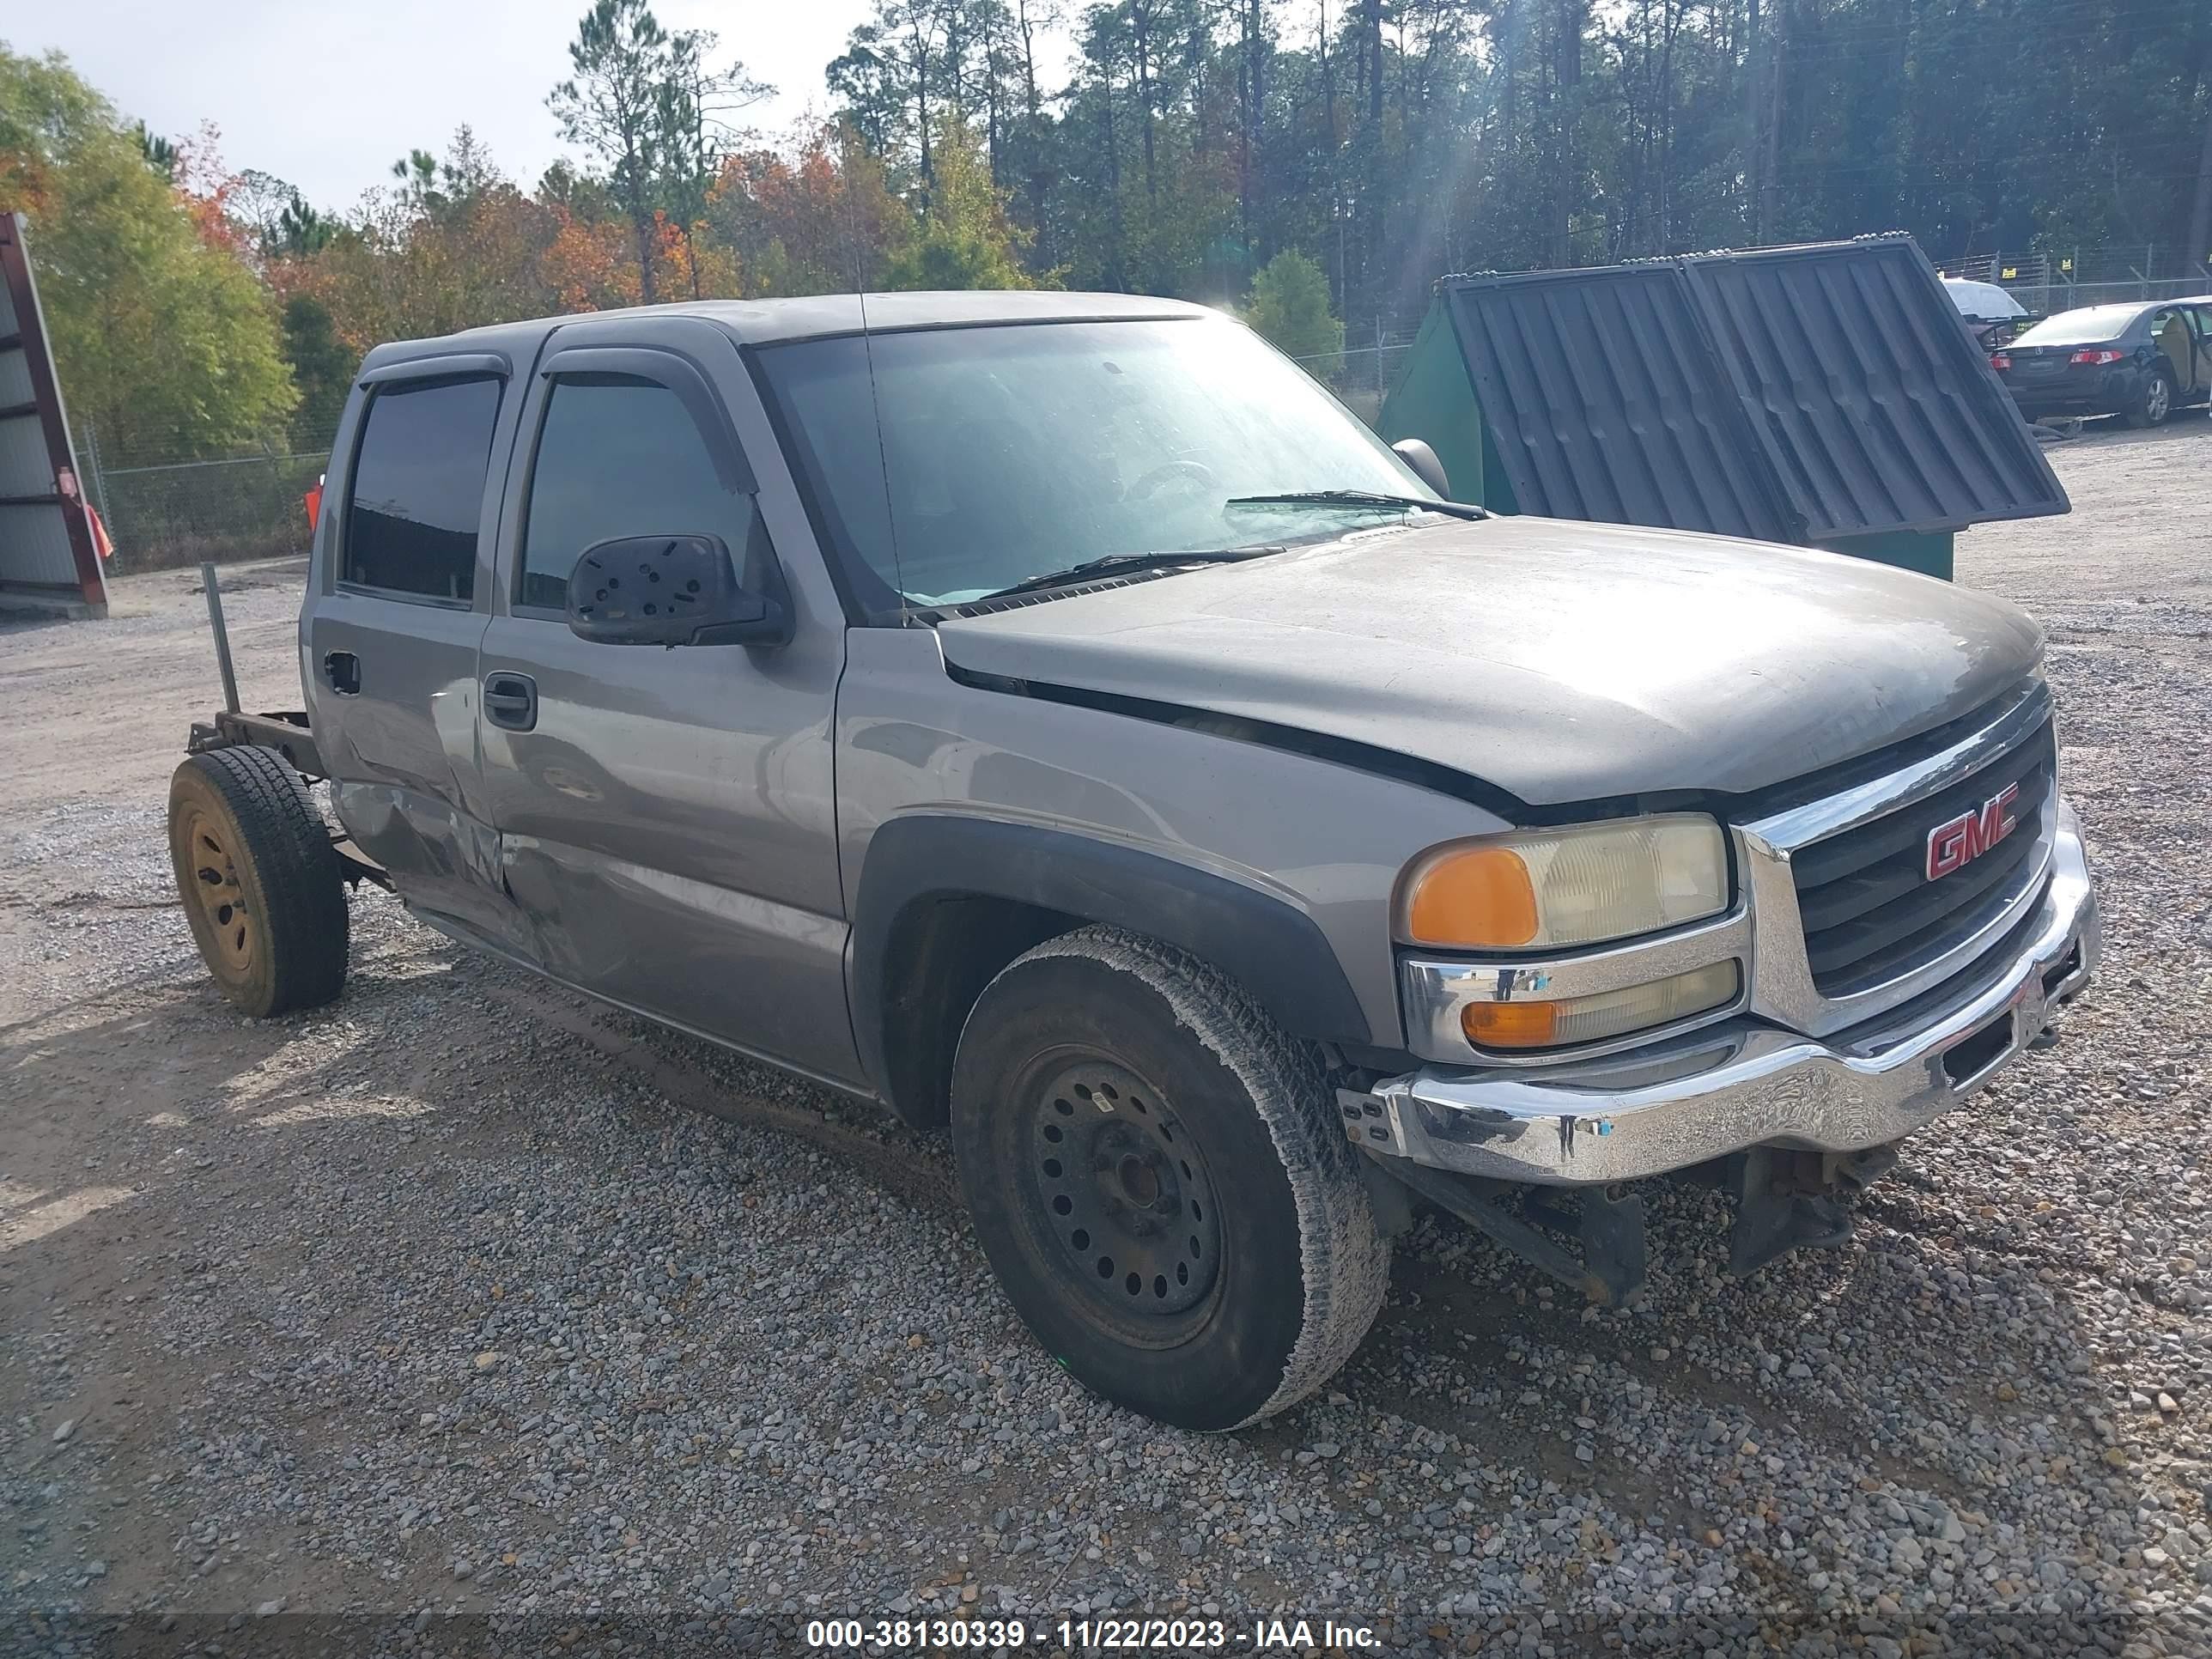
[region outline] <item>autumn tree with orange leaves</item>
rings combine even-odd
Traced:
[[[912,214],[888,188],[882,167],[847,129],[824,125],[809,129],[789,153],[759,148],[728,158],[706,204],[706,223],[713,241],[730,250],[747,297],[846,291],[880,286],[888,260],[912,235]]]
[[[0,50],[0,188],[27,216],[52,343],[73,416],[97,430],[112,454],[158,453],[167,458],[213,453],[279,432],[298,398],[282,352],[276,301],[246,261],[222,205],[227,186],[211,127],[176,155],[177,182],[151,164],[134,131],[56,54],[36,59]]]

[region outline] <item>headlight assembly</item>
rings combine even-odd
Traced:
[[[1521,950],[1580,945],[1655,933],[1721,913],[1729,900],[1728,861],[1723,831],[1715,819],[1698,814],[1668,814],[1550,830],[1519,831],[1438,847],[1415,861],[1401,883],[1397,913],[1398,936],[1409,944],[1453,951]]]

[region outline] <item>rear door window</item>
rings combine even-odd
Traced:
[[[568,579],[582,551],[611,538],[664,534],[716,535],[741,562],[759,528],[754,497],[729,486],[692,414],[675,391],[655,381],[626,374],[588,374],[562,376],[550,388],[532,470],[516,603],[521,608],[561,611],[565,607]]]
[[[2055,315],[2029,327],[2013,342],[2022,347],[2096,344],[2117,341],[2141,313],[2137,307],[2108,306],[2083,308]]]
[[[472,599],[483,501],[502,383],[493,377],[379,386],[372,395],[357,452],[344,529],[343,581],[395,596],[465,603]]]

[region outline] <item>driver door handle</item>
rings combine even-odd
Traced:
[[[483,713],[488,721],[505,729],[526,732],[534,729],[538,704],[536,683],[529,675],[503,671],[487,675],[483,682]]]

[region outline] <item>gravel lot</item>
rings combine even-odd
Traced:
[[[2090,831],[2106,904],[2107,966],[2064,1038],[1929,1133],[1863,1205],[1854,1242],[1729,1282],[1719,1200],[1671,1188],[1656,1199],[1649,1298],[1632,1314],[1586,1311],[1454,1224],[1426,1223],[1401,1251],[1383,1319],[1328,1395],[1234,1439],[1170,1433],[1085,1396],[1014,1324],[961,1216],[945,1144],[459,951],[373,891],[358,899],[349,992],[315,1015],[257,1024],[234,1016],[202,972],[169,890],[162,801],[187,720],[217,699],[201,603],[181,573],[123,582],[112,623],[1,629],[0,1055],[0,1607],[18,1650],[402,1651],[802,1650],[804,1621],[827,1616],[1220,1616],[1233,1637],[1264,1614],[1364,1624],[1391,1650],[1499,1653],[2206,1653],[2212,1638],[2212,1206],[2203,1116],[2212,902],[2205,735],[2212,710],[2212,433],[2198,416],[2155,434],[2099,434],[2056,453],[2075,513],[1966,537],[1960,575],[2027,605],[2050,629],[2067,786]],[[293,702],[294,569],[240,572],[230,611],[249,703]]]

